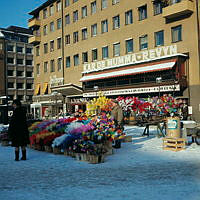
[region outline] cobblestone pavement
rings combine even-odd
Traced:
[[[187,159],[186,161],[174,158],[170,160],[157,157],[154,155],[145,155],[146,151],[140,151],[136,149],[130,151],[131,142],[128,144],[124,144],[123,148],[116,150],[116,153],[107,157],[105,163],[95,165],[77,161],[73,158],[62,155],[56,155],[49,153],[36,151],[31,149],[27,149],[28,153],[28,161],[14,161],[14,149],[11,147],[4,147],[0,146],[0,200],[94,200],[144,200],[149,199],[155,200],[160,199],[165,200],[183,200],[187,199],[192,200],[200,200],[200,160]],[[170,152],[168,154],[176,156]]]

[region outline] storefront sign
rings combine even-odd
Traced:
[[[118,57],[110,59],[100,61],[87,64],[84,64],[83,68],[83,73],[88,73],[96,71],[100,71],[105,69],[114,68],[127,65],[140,63],[166,57],[169,56],[171,56],[177,54],[177,45],[170,45],[172,46],[167,46],[161,47],[154,49],[144,51],[136,53]]]
[[[50,87],[54,87],[58,86],[63,85],[64,78],[63,77],[61,78],[57,78],[55,74],[54,76],[50,76]]]
[[[106,96],[124,95],[131,94],[148,93],[155,93],[160,91],[161,92],[167,92],[180,91],[180,85],[178,84],[176,85],[169,85],[152,87],[138,88],[123,89],[117,90],[112,90],[102,91],[102,94]],[[83,93],[83,97],[96,97],[96,92],[91,92],[89,93]]]

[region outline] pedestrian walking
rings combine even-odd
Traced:
[[[116,129],[120,129],[123,130],[124,123],[122,122],[124,122],[123,117],[123,111],[117,100],[112,100],[112,106],[111,115],[114,119],[115,124],[116,128]],[[121,140],[115,140],[115,141],[114,147],[116,148],[120,148],[121,146]]]
[[[21,146],[22,156],[21,160],[26,160],[26,147],[28,143],[29,145],[29,134],[26,116],[26,113],[25,108],[22,107],[20,100],[17,99],[13,101],[12,105],[14,110],[13,111],[13,115],[12,115],[10,120],[9,127],[8,131],[9,137],[12,143],[11,145],[14,147],[15,147],[15,161],[19,161],[19,154],[20,148]]]

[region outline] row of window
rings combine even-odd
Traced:
[[[171,29],[172,39],[172,43],[180,41],[182,41],[182,27],[180,24],[179,26],[173,27]],[[154,35],[155,43],[155,47],[164,45],[164,32],[162,29],[161,31],[155,32]],[[139,38],[139,50],[143,50],[148,49],[148,35],[144,35],[140,37]],[[133,39],[128,39],[126,40],[125,41],[125,52],[126,54],[134,52],[134,43]],[[113,45],[113,56],[120,56],[120,43],[116,43],[114,44]],[[107,45],[106,47],[102,47],[102,59],[106,59],[109,58],[109,50]],[[98,60],[98,50],[93,48],[92,53],[92,61],[94,61]],[[83,63],[88,62],[88,54],[89,53],[85,52],[82,57],[82,61]],[[61,49],[61,38],[57,38],[57,49]],[[50,42],[50,52],[54,51],[54,40],[53,40],[51,41]],[[70,35],[65,36],[65,42],[66,44],[70,44]],[[44,53],[48,53],[48,43],[44,43]],[[75,55],[74,62],[74,66],[79,65],[79,57],[78,59]],[[37,47],[36,48],[36,56],[40,56],[40,50],[39,46]],[[67,65],[65,66],[69,67],[71,64],[70,65],[70,61],[69,57],[66,61]],[[74,34],[74,41],[79,36],[75,36]]]
[[[26,60],[21,58],[17,58],[17,59],[10,57],[8,57],[7,60],[7,64],[15,65],[13,64],[22,65],[33,66],[33,60],[30,60],[26,59]]]
[[[32,48],[30,47],[26,47],[26,48],[23,46],[16,46],[9,44],[7,46],[7,51],[11,52],[24,53],[26,52],[26,54],[32,54]]]
[[[25,77],[25,74],[27,78],[32,78],[33,76],[32,72],[31,71],[27,71],[27,72],[19,70],[15,71],[16,70],[10,70],[10,68],[7,72],[7,76],[13,77],[17,76],[18,77]]]
[[[15,100],[13,99],[18,99],[23,101],[32,100],[33,95],[8,95],[10,101]]]
[[[20,83],[8,82],[8,89],[33,89],[33,83],[25,83],[27,84],[23,83]]]
[[[46,7],[43,11],[43,19],[45,19],[49,16],[47,15],[52,16],[55,12],[55,8],[53,4],[52,3],[49,7],[49,11]],[[91,14],[92,14],[96,13],[97,9],[97,2],[95,1],[94,0],[91,4]],[[58,0],[56,3],[56,12],[57,12],[61,11],[62,5],[60,0]],[[108,4],[108,0],[101,0],[101,9],[103,9],[107,8]],[[82,7],[82,18],[86,17],[87,15],[87,6],[83,6],[85,7]],[[70,6],[71,3],[70,0],[65,0],[64,5],[66,7]],[[120,2],[120,0],[112,0],[112,3],[113,5]],[[73,3],[77,2],[79,0],[73,0]]]

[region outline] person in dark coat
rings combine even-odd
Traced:
[[[27,122],[26,117],[26,113],[25,109],[21,106],[21,104],[20,100],[16,99],[17,100],[14,100],[12,105],[13,105],[14,110],[13,111],[13,115],[12,115],[10,120],[9,127],[8,131],[9,137],[12,143],[12,146],[15,147],[15,161],[19,161],[19,152],[21,146],[22,156],[21,160],[26,160],[26,147],[28,143],[29,145],[29,134]]]

